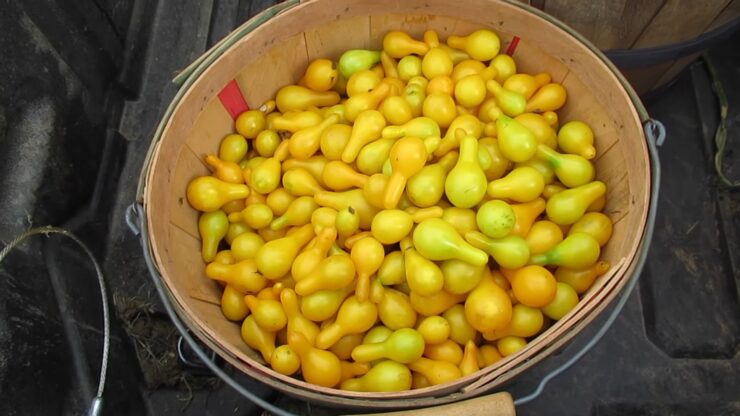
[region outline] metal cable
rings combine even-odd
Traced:
[[[62,228],[51,226],[45,226],[32,228],[19,235],[9,242],[0,252],[0,264],[3,262],[10,252],[28,238],[35,235],[43,234],[48,237],[51,234],[59,234],[67,237],[74,241],[87,255],[91,261],[95,269],[100,290],[103,314],[104,337],[103,344],[103,351],[98,386],[96,396],[93,400],[88,411],[88,415],[98,415],[102,410],[102,403],[109,357],[110,339],[110,320],[108,303],[104,277],[100,266],[94,255],[87,245],[71,232]]]

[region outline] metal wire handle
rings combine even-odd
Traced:
[[[533,392],[514,401],[515,406],[527,403],[535,399],[542,393],[549,382],[570,368],[595,346],[609,330],[625,305],[638,281],[647,257],[648,247],[644,247],[639,254],[634,272],[634,277],[629,281],[610,315],[591,340],[587,343],[577,352],[560,366],[546,375],[540,382]],[[650,151],[652,176],[651,193],[647,222],[642,241],[648,242],[652,239],[657,211],[660,182],[660,162],[658,156],[657,147],[662,145],[666,136],[665,126],[660,122],[650,118],[643,126]]]
[[[99,416],[102,412],[103,398],[109,358],[110,336],[110,321],[108,301],[104,277],[100,266],[94,255],[87,245],[71,232],[63,228],[51,226],[45,226],[32,228],[17,236],[4,247],[0,253],[0,264],[3,262],[10,252],[28,238],[35,235],[43,234],[47,236],[51,234],[59,234],[69,238],[75,242],[85,253],[89,258],[94,266],[99,286],[102,305],[104,330],[103,349],[97,392],[91,403],[87,413],[88,416]]]
[[[148,230],[144,224],[145,214],[143,206],[135,202],[128,209],[126,215],[126,221],[134,234],[141,237],[141,241],[144,246],[144,258],[155,286],[168,314],[183,338],[203,363],[207,367],[244,397],[267,410],[276,414],[284,416],[292,416],[292,414],[273,405],[246,389],[227,374],[207,355],[194,339],[175,311],[163,285],[146,244],[148,237]],[[644,246],[638,256],[633,278],[628,283],[613,310],[605,322],[593,338],[569,359],[544,377],[533,392],[514,401],[514,405],[521,405],[536,399],[544,390],[547,384],[555,378],[569,369],[596,345],[608,331],[625,305],[638,280],[647,257],[648,247]],[[657,211],[658,198],[660,182],[660,164],[657,147],[663,144],[666,134],[663,124],[656,120],[650,119],[643,124],[651,161],[651,194],[647,222],[642,241],[648,242],[652,239]]]
[[[179,75],[173,82],[180,87],[178,93],[169,106],[155,134],[147,155],[137,191],[137,201],[128,208],[125,220],[135,235],[140,236],[146,263],[153,281],[168,314],[183,338],[207,367],[244,397],[271,412],[281,415],[292,415],[247,390],[227,374],[212,361],[193,338],[175,311],[161,281],[159,273],[151,257],[148,242],[148,231],[145,224],[145,211],[142,204],[146,178],[145,173],[160,139],[164,126],[169,119],[181,97],[210,64],[235,42],[272,17],[299,4],[299,0],[288,0],[283,3],[272,7],[251,19],[205,53]],[[573,36],[600,58],[624,87],[632,102],[640,119],[644,124],[651,162],[652,189],[646,228],[643,234],[643,241],[647,242],[651,240],[655,222],[660,176],[660,166],[657,154],[657,146],[661,145],[665,138],[665,127],[658,121],[651,119],[635,91],[613,64],[602,52],[582,36],[558,20],[533,7],[517,2],[509,2],[544,19]],[[588,343],[571,358],[546,376],[540,383],[534,392],[515,401],[515,404],[522,404],[532,400],[539,396],[548,382],[564,372],[595,346],[611,326],[626,302],[637,281],[647,256],[647,245],[638,254],[634,277],[628,284],[611,314],[592,340]]]
[[[168,295],[162,283],[161,277],[146,246],[143,251],[144,259],[152,280],[166,312],[185,341],[204,365],[231,387],[244,397],[266,410],[280,416],[297,416],[278,407],[258,396],[241,385],[223,370],[206,354],[177,314]],[[145,243],[148,239],[148,231],[145,225],[145,213],[142,205],[134,203],[126,210],[126,221],[134,234],[141,237],[140,242]]]

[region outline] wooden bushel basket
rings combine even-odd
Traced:
[[[565,27],[523,5],[491,0],[444,1],[440,0],[311,0],[301,3],[295,0],[273,7],[237,29],[243,36],[232,42],[222,42],[199,61],[201,69],[188,79],[162,121],[142,174],[140,197],[144,205],[151,254],[178,315],[201,341],[236,368],[278,390],[303,399],[334,406],[378,409],[431,406],[472,397],[496,388],[546,356],[573,337],[618,295],[629,279],[634,278],[635,261],[646,224],[651,193],[650,158],[641,123],[647,117],[631,89],[595,49]],[[502,51],[506,51],[514,37],[520,39],[513,55],[520,70],[529,73],[547,72],[568,90],[568,103],[558,113],[562,122],[574,119],[583,120],[593,127],[596,139],[598,178],[608,186],[606,213],[614,220],[614,234],[601,256],[613,265],[609,272],[598,279],[573,311],[530,342],[522,351],[476,373],[448,384],[395,393],[350,392],[316,386],[272,371],[240,338],[240,325],[224,319],[220,309],[221,286],[205,277],[197,225],[198,213],[190,207],[184,194],[188,183],[197,176],[209,174],[202,157],[217,150],[221,139],[233,131],[234,121],[217,95],[234,79],[252,108],[273,97],[280,86],[296,82],[310,60],[322,57],[337,59],[342,51],[353,48],[380,48],[384,33],[399,28],[419,39],[426,29],[435,29],[443,40],[451,34],[465,35],[478,28],[493,28],[502,39]]]

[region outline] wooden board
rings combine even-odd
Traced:
[[[604,50],[654,47],[675,44],[695,37],[735,18],[740,16],[740,0],[712,0],[699,3],[682,0],[599,0],[587,2],[575,0],[537,0],[529,3],[564,22],[594,43],[598,47]],[[625,74],[637,91],[643,93],[669,82],[699,55],[692,56],[647,67],[625,70]]]
[[[586,37],[601,49],[622,49],[631,47],[658,11],[662,7],[665,0],[621,0],[609,1],[601,0],[591,1],[569,0],[545,0],[543,11],[561,20]]]
[[[691,39],[704,32],[728,4],[731,0],[710,0],[701,2],[700,8],[696,3],[679,0],[667,0],[662,8],[658,12],[632,46],[634,48],[644,48],[676,43]]]
[[[682,71],[689,65],[702,55],[698,53],[685,57],[684,57],[672,62],[671,66],[663,73],[661,77],[656,83],[656,85],[663,85],[671,81]],[[740,0],[732,0],[713,21],[706,30],[707,31],[713,30],[727,23],[733,19],[740,17]]]
[[[736,18],[740,17],[740,0],[732,0],[722,11],[714,20],[709,27],[708,30],[712,30],[725,24]]]
[[[708,30],[711,25],[728,5],[731,0],[714,0],[703,2],[700,8],[684,1],[676,0],[668,0],[653,18],[633,44],[632,48],[646,48],[679,43],[694,38]],[[637,91],[645,92],[670,80],[690,63],[697,56],[671,61],[643,68],[630,69],[624,72]]]

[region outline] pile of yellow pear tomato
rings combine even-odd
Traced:
[[[191,206],[201,212],[199,223],[206,276],[223,284],[222,311],[227,319],[241,323],[241,337],[276,373],[299,376],[308,383],[354,391],[400,391],[445,383],[471,374],[525,348],[527,342],[566,315],[610,264],[598,259],[612,232],[612,222],[603,212],[606,186],[595,178],[593,132],[587,124],[573,119],[560,125],[556,111],[566,103],[566,90],[546,73],[519,73],[513,57],[500,53],[500,38],[491,30],[478,30],[466,36],[450,36],[444,44],[432,30],[419,40],[397,30],[385,34],[382,50],[347,50],[336,63],[323,58],[310,62],[298,83],[280,88],[273,100],[239,115],[235,123],[236,133],[224,137],[216,154],[205,157],[214,174],[191,180],[186,193]]]

